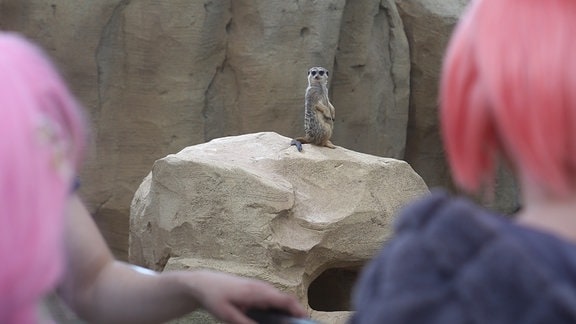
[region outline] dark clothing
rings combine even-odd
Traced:
[[[483,209],[462,198],[452,198],[444,192],[433,192],[431,195],[405,208],[401,213],[396,224],[394,237],[364,270],[355,291],[353,301],[356,311],[351,320],[352,324],[397,323],[485,323],[496,324],[533,323],[576,323],[576,245],[549,234],[517,225],[504,217]]]

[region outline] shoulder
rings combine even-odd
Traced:
[[[565,242],[517,226],[502,216],[492,213],[463,198],[453,197],[444,192],[434,192],[426,197],[409,205],[402,210],[395,225],[395,236],[365,268],[356,287],[354,302],[358,310],[353,323],[374,323],[386,318],[388,323],[461,323],[471,321],[498,323],[522,322],[528,315],[537,318],[548,318],[555,307],[559,307],[570,320],[576,320],[576,284],[569,274],[576,273],[576,266],[571,267],[563,254],[568,250]],[[539,247],[549,255],[540,254],[533,246]],[[565,287],[560,291],[555,291],[555,287]],[[558,323],[566,322],[560,319]]]
[[[410,204],[401,210],[395,225],[395,231],[400,233],[414,231],[425,231],[439,223],[443,225],[453,226],[455,225],[469,227],[473,222],[475,227],[479,225],[489,231],[495,230],[503,225],[500,216],[495,215],[463,197],[455,197],[442,190],[434,190],[428,195]],[[460,222],[463,218],[466,222]]]
[[[509,222],[501,216],[493,214],[465,198],[452,196],[444,191],[437,190],[402,209],[397,218],[394,228],[394,238],[386,243],[379,255],[375,259],[376,263],[380,262],[388,270],[388,274],[401,276],[407,273],[430,272],[433,268],[445,272],[456,272],[465,264],[473,262],[479,255],[480,250],[500,239],[509,226]]]

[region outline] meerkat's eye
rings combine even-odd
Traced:
[[[310,72],[312,76],[315,76],[317,72],[318,71],[312,71]]]
[[[318,72],[320,76],[323,76],[325,71],[321,70]]]

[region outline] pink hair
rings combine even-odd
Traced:
[[[36,313],[39,299],[54,287],[63,269],[63,216],[65,204],[72,189],[72,182],[85,140],[83,119],[76,103],[53,66],[40,49],[16,34],[0,33],[0,253],[1,260],[0,273],[0,323],[37,323]]]
[[[445,146],[455,182],[462,188],[469,191],[477,191],[493,181],[496,158],[500,156],[509,160],[517,171],[527,175],[536,183],[553,193],[560,195],[574,189],[576,165],[576,41],[576,0],[479,0],[472,3],[457,27],[450,44],[445,61],[440,90],[441,111],[440,115]]]

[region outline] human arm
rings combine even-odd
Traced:
[[[77,196],[72,196],[67,210],[65,231],[66,251],[68,259],[67,270],[59,287],[59,293],[75,312],[84,319],[98,323],[159,323],[178,317],[199,308],[203,308],[218,318],[229,323],[253,323],[242,313],[249,308],[276,308],[285,310],[296,316],[306,316],[305,311],[295,298],[280,292],[272,286],[263,282],[210,271],[177,271],[151,275],[138,272],[128,264],[114,260],[112,255],[85,207]]]

